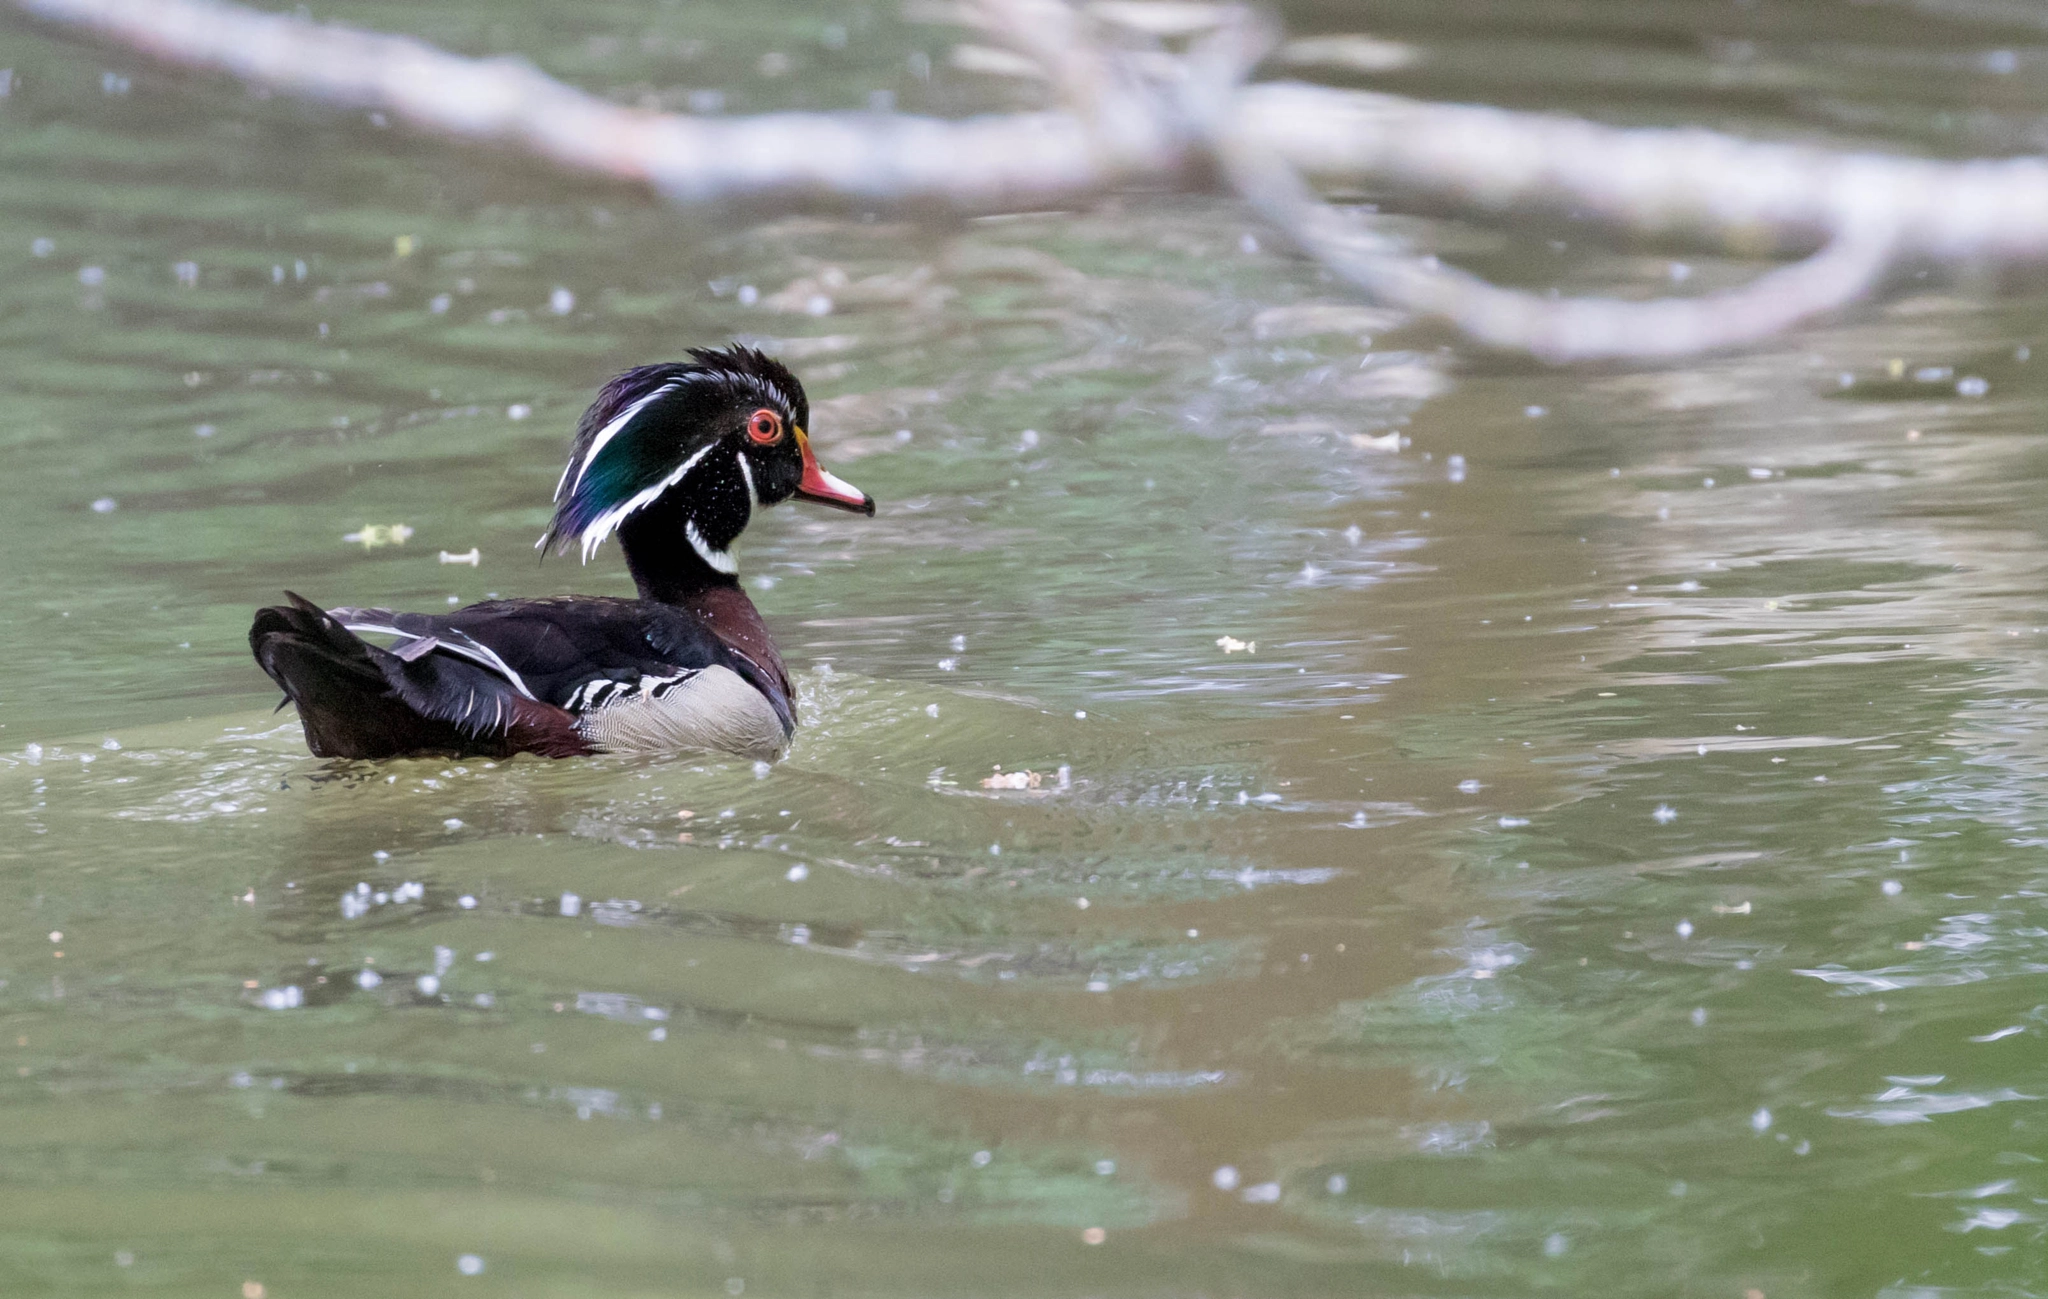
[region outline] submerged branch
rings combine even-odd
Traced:
[[[1183,53],[1170,53],[1142,3],[1077,9],[1061,0],[968,0],[950,12],[1040,68],[1064,110],[943,119],[888,113],[789,113],[732,119],[627,109],[557,81],[519,59],[466,59],[411,38],[348,29],[210,0],[14,0],[22,11],[189,68],[220,71],[285,94],[385,113],[418,129],[527,150],[559,166],[645,184],[674,202],[891,206],[971,213],[1060,205],[1128,187],[1193,188],[1217,173],[1301,247],[1375,300],[1446,320],[1477,341],[1557,359],[1672,356],[1751,341],[1868,295],[1898,260],[2013,262],[2048,259],[2048,163],[2033,158],[1950,163],[1745,141],[1702,130],[1625,130],[1569,119],[1287,83],[1244,84],[1274,36],[1249,10],[1219,5],[1172,36],[1194,36]],[[1703,236],[1748,255],[1807,246],[1820,251],[1736,289],[1693,298],[1556,300],[1499,287],[1408,253],[1315,196],[1303,174],[1430,194],[1491,213],[1568,209],[1630,232]],[[1195,5],[1161,7],[1180,23]]]

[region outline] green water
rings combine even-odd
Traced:
[[[2048,1292],[2047,514],[2048,304],[2026,286],[1907,278],[1892,303],[1740,355],[1649,369],[1549,370],[1364,314],[1224,198],[1156,198],[961,225],[665,211],[639,194],[141,64],[7,19],[0,119],[0,980],[0,1293],[265,1295],[2014,1296]],[[756,522],[742,567],[800,682],[804,726],[786,763],[313,761],[243,644],[250,611],[288,586],[320,601],[439,608],[493,594],[629,590],[614,552],[583,568],[533,553],[574,417],[613,370],[737,336],[780,350],[810,385],[821,456],[882,503],[873,521],[790,506]],[[1295,31],[1374,27],[1425,54],[1393,89],[1948,154],[2039,147],[2048,61],[2032,11],[1965,6],[1466,4],[1294,10]],[[870,8],[526,3],[315,7],[473,53],[514,52],[626,102],[853,108],[880,89],[917,112],[1001,107],[1015,92],[945,68],[948,35]],[[1750,269],[1678,248],[1616,247],[1570,225],[1501,235],[1440,218],[1398,218],[1419,241],[1519,283],[1570,288],[1720,283]],[[404,523],[403,546],[343,540]]]

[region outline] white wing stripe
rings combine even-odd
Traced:
[[[530,700],[538,700],[518,673],[509,667],[497,653],[465,633],[451,630],[437,634],[441,639],[437,649],[447,651],[484,667],[504,677],[520,695]],[[424,639],[394,626],[364,622],[343,622],[342,626],[352,633],[388,634],[409,640]],[[448,637],[460,637],[462,643],[456,643]]]

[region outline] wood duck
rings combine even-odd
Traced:
[[[793,689],[772,638],[738,580],[731,548],[756,509],[794,496],[873,516],[873,498],[821,468],[807,441],[807,397],[793,373],[765,354],[738,345],[690,351],[691,361],[642,366],[611,379],[581,419],[539,549],[579,547],[584,563],[615,534],[640,598],[578,596],[493,600],[439,615],[348,607],[325,610],[289,591],[287,604],[258,610],[249,637],[256,660],[297,708],[311,752],[322,757],[573,755],[711,750],[768,760],[782,754],[794,730]],[[388,649],[362,639],[363,634],[396,637]]]

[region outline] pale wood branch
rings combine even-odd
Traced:
[[[411,38],[352,30],[210,0],[14,0],[23,12],[187,68],[220,71],[285,94],[387,114],[420,130],[525,150],[560,166],[645,184],[675,202],[896,207],[970,213],[1065,205],[1130,187],[1192,188],[1218,173],[1310,254],[1377,301],[1448,321],[1477,341],[1555,359],[1671,356],[1755,340],[1868,295],[1899,260],[2008,263],[2048,259],[2048,162],[2031,158],[1952,163],[1741,140],[1705,130],[1626,130],[1578,120],[1287,83],[1245,84],[1276,33],[1249,10],[1227,5],[1103,3],[1084,11],[1059,0],[966,0],[946,12],[1041,68],[1062,109],[948,120],[891,113],[793,113],[731,118],[654,113],[621,106],[559,82],[519,59],[466,59]],[[1741,254],[1819,250],[1733,291],[1640,303],[1600,298],[1557,300],[1499,287],[1394,247],[1363,221],[1328,207],[1301,178],[1306,175],[1425,195],[1490,214],[1566,210],[1633,233],[1706,238]]]

